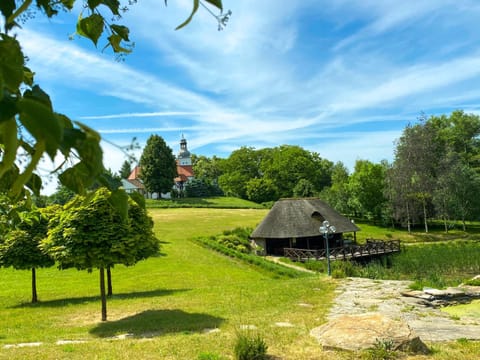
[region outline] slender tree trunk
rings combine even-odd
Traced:
[[[444,223],[445,233],[448,233],[447,214],[447,207],[445,199],[445,197],[443,197],[443,217]]]
[[[407,227],[408,233],[411,233],[411,229],[410,214],[409,204],[407,200],[406,204],[407,218]]]
[[[426,204],[425,199],[422,203],[423,207],[424,223],[425,229],[425,233],[428,233],[428,229],[427,216]]]
[[[109,267],[107,267],[107,294],[108,296],[112,296],[113,294],[112,282],[111,273],[111,268]]]
[[[36,269],[34,268],[31,269],[32,275],[32,303],[36,303],[38,300],[37,296],[36,281]]]
[[[466,229],[466,223],[465,218],[466,217],[462,216],[462,222],[463,230],[465,233]]]
[[[100,283],[101,303],[101,313],[102,319],[101,317],[102,322],[107,320],[107,304],[105,288],[105,272],[103,267],[100,267],[99,271],[100,275]]]

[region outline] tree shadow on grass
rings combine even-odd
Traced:
[[[94,296],[81,297],[71,298],[67,298],[44,301],[40,301],[36,303],[23,303],[10,307],[13,308],[22,308],[29,307],[33,308],[38,307],[61,307],[69,305],[73,305],[84,304],[86,303],[100,301],[100,295],[96,295]],[[156,297],[165,296],[173,294],[179,292],[189,291],[191,289],[156,289],[158,290],[145,291],[122,293],[115,294],[115,293],[107,298],[107,301],[121,299],[141,298]]]
[[[181,310],[170,310],[148,310],[116,321],[108,322],[102,322],[89,331],[90,333],[98,337],[110,337],[121,334],[128,334],[131,336],[140,338],[157,336],[170,333],[187,332],[198,332],[219,327],[224,321],[224,319],[206,314],[194,313],[188,313]]]

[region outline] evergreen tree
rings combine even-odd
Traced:
[[[175,158],[170,147],[168,147],[163,138],[157,135],[151,135],[147,141],[147,142],[140,159],[140,165],[141,169],[140,176],[148,192],[160,194],[170,192],[174,184],[174,179],[177,175],[177,171]]]
[[[125,160],[119,172],[121,179],[127,179],[132,171],[131,164],[126,160]]]

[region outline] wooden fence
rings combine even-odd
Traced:
[[[401,251],[400,240],[391,240],[387,241],[375,240],[368,240],[364,245],[348,245],[341,247],[337,247],[329,249],[330,260],[345,260],[355,258],[359,258],[378,255],[384,255]],[[311,250],[310,249],[284,248],[284,256],[289,258],[293,261],[324,260],[327,258],[326,249]]]

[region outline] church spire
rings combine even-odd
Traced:
[[[187,142],[182,132],[182,137],[180,141],[180,150],[178,154],[178,159],[179,165],[191,165],[191,155],[187,147]]]

